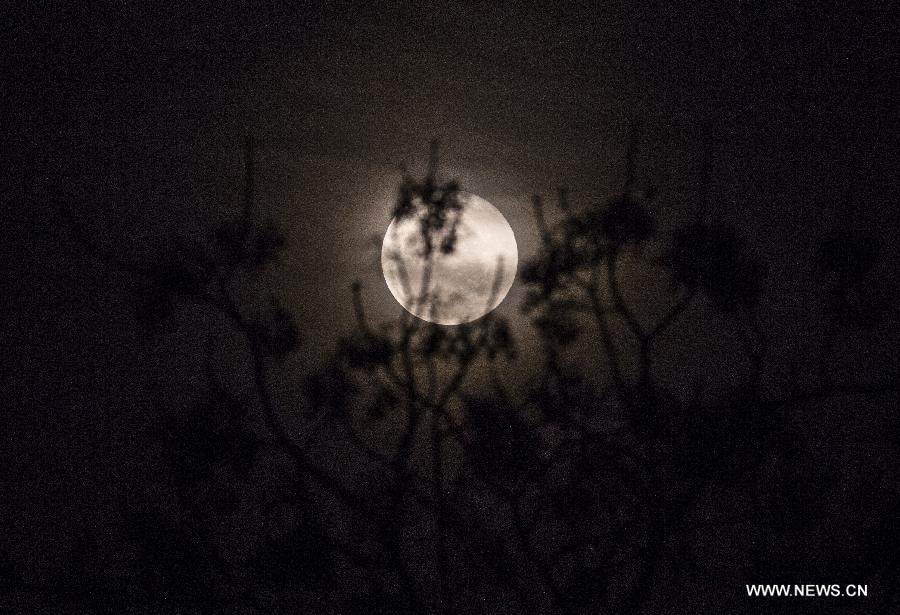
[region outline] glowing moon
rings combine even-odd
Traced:
[[[443,235],[437,235],[431,257],[430,272],[425,253],[420,221],[424,208],[415,215],[399,220],[393,219],[385,235],[382,247],[381,261],[384,278],[395,299],[408,311],[421,319],[444,325],[456,325],[477,319],[496,308],[506,296],[515,278],[518,258],[517,244],[512,230],[505,218],[492,204],[476,195],[462,192],[459,197],[463,205],[456,228],[455,250],[444,254],[438,248]],[[449,231],[445,228],[442,232],[444,237]]]

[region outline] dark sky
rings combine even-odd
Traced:
[[[704,151],[711,157],[715,208],[742,223],[753,236],[797,244],[797,229],[820,225],[842,200],[854,200],[867,226],[885,214],[895,221],[894,208],[879,206],[896,170],[890,151],[895,132],[888,123],[893,48],[886,40],[896,25],[878,10],[769,8],[753,3],[729,3],[713,12],[672,8],[668,3],[614,3],[602,6],[452,3],[360,8],[331,4],[177,10],[116,4],[105,9],[32,12],[11,19],[6,73],[23,85],[4,94],[42,159],[40,177],[51,191],[73,191],[83,196],[83,215],[98,232],[136,244],[234,210],[238,203],[242,135],[250,130],[260,142],[257,170],[260,207],[288,227],[293,247],[284,268],[283,287],[303,316],[326,327],[353,277],[363,277],[381,305],[389,299],[372,269],[371,237],[384,233],[401,162],[421,169],[430,137],[442,138],[446,173],[496,204],[510,220],[526,255],[534,238],[527,198],[567,185],[577,203],[608,195],[620,185],[627,131],[633,120],[644,121],[640,169],[663,190],[659,208],[676,219],[694,191]],[[311,285],[319,289],[314,298],[302,291]]]
[[[243,135],[250,131],[259,143],[256,160],[258,209],[285,227],[291,244],[272,282],[304,324],[307,356],[320,359],[352,321],[348,289],[353,279],[362,279],[370,308],[381,317],[397,311],[379,272],[376,243],[385,231],[403,162],[416,172],[423,169],[429,138],[441,138],[444,173],[495,204],[509,220],[520,244],[520,263],[532,253],[536,241],[529,200],[535,192],[551,197],[564,185],[578,206],[606,198],[621,187],[629,126],[643,122],[638,160],[640,179],[660,188],[655,211],[666,225],[682,221],[694,211],[703,156],[710,160],[710,202],[717,215],[740,226],[774,269],[768,294],[776,313],[802,316],[814,287],[800,285],[820,235],[836,223],[839,211],[854,211],[849,225],[881,236],[883,247],[890,248],[899,215],[891,200],[898,170],[891,107],[897,53],[889,41],[897,22],[884,10],[729,3],[715,10],[674,8],[668,3],[615,3],[599,6],[452,2],[368,7],[296,4],[179,10],[132,5],[28,11],[10,19],[4,73],[12,87],[3,90],[12,119],[13,186],[24,180],[45,200],[24,212],[27,228],[12,237],[35,261],[25,269],[46,272],[45,288],[86,310],[86,328],[99,326],[92,301],[67,267],[100,284],[103,275],[59,225],[59,207],[72,207],[88,230],[117,253],[146,259],[172,233],[199,233],[240,209]],[[517,322],[523,288],[517,283],[499,311]],[[73,312],[56,306],[52,321],[65,328]],[[896,251],[887,249],[887,265],[898,265]]]
[[[371,239],[386,230],[401,162],[421,170],[431,137],[442,139],[443,169],[507,215],[525,257],[535,248],[528,197],[567,185],[575,202],[587,203],[620,189],[629,125],[644,121],[638,168],[660,188],[659,213],[668,223],[686,218],[692,208],[704,153],[711,160],[711,199],[719,216],[739,224],[769,258],[776,274],[771,293],[776,309],[803,313],[805,288],[795,286],[816,240],[842,206],[856,213],[850,224],[882,238],[890,268],[898,262],[891,245],[897,224],[896,87],[898,21],[883,2],[841,8],[731,1],[716,9],[678,8],[671,2],[626,2],[549,7],[544,3],[435,2],[362,8],[330,2],[326,7],[293,2],[177,8],[138,3],[62,7],[31,2],[27,10],[4,9],[0,73],[7,194],[16,207],[6,227],[5,253],[17,276],[4,294],[13,306],[6,352],[16,362],[7,392],[37,411],[11,419],[7,434],[42,433],[41,451],[27,438],[10,438],[15,471],[33,479],[11,484],[19,528],[9,540],[57,541],[48,505],[69,494],[74,528],[113,498],[106,486],[140,467],[140,455],[131,458],[132,470],[111,467],[109,453],[136,445],[116,423],[125,408],[142,408],[168,350],[138,351],[125,280],[100,269],[66,229],[62,212],[71,206],[98,240],[124,256],[144,258],[171,232],[194,233],[239,210],[243,134],[256,136],[258,208],[287,227],[291,246],[273,282],[304,324],[309,353],[320,356],[351,321],[348,285],[361,277],[377,313],[396,310],[378,271]],[[500,312],[515,315],[522,292],[516,285]]]

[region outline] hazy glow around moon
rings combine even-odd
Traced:
[[[517,244],[512,230],[504,216],[489,202],[474,194],[460,193],[463,204],[457,229],[457,239],[454,251],[446,255],[434,249],[430,280],[427,288],[422,288],[426,265],[418,216],[392,221],[384,237],[381,259],[383,274],[391,293],[404,308],[419,318],[444,325],[456,325],[474,320],[493,310],[503,301],[515,278],[518,258]]]

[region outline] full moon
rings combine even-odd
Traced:
[[[456,222],[453,250],[447,253],[439,249],[441,242],[451,231],[446,227],[435,237],[434,248],[428,257],[421,229],[424,206],[413,215],[402,219],[394,218],[388,228],[382,246],[381,261],[384,278],[395,299],[408,311],[419,318],[442,325],[456,325],[476,320],[496,308],[506,296],[515,278],[518,259],[517,244],[512,230],[504,216],[489,202],[474,194],[463,192],[458,196],[462,205]]]

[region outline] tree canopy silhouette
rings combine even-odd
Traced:
[[[540,196],[532,201],[541,244],[520,272],[527,291],[522,310],[529,318],[542,355],[524,362],[510,324],[495,314],[452,328],[425,322],[404,311],[392,322],[370,323],[363,286],[354,284],[349,295],[357,320],[322,366],[302,375],[301,409],[281,407],[269,387],[284,358],[303,350],[303,328],[275,293],[249,299],[239,288],[291,249],[275,223],[256,221],[250,146],[242,215],[215,228],[205,241],[176,239],[150,263],[131,262],[75,226],[86,246],[107,265],[132,273],[136,315],[150,335],[178,319],[180,306],[193,305],[218,315],[246,350],[249,390],[224,378],[225,367],[207,356],[206,400],[189,408],[159,398],[157,440],[166,468],[143,499],[121,503],[122,521],[136,553],[130,575],[112,579],[64,579],[38,587],[21,578],[11,560],[0,567],[7,591],[59,592],[91,610],[114,609],[126,604],[171,605],[179,612],[211,613],[238,607],[248,612],[431,612],[610,613],[658,612],[659,601],[721,564],[768,574],[767,579],[796,578],[808,561],[785,553],[804,541],[823,545],[811,526],[838,522],[792,468],[803,460],[795,421],[804,404],[817,400],[897,394],[896,377],[870,381],[821,381],[783,388],[767,367],[771,339],[760,318],[768,266],[734,227],[703,215],[665,234],[652,211],[656,190],[636,190],[635,140],[627,154],[626,180],[620,193],[596,204],[577,207],[563,190],[552,213]],[[878,257],[873,243],[837,233],[821,247],[818,272],[824,277],[821,313],[843,325],[874,328],[895,302],[893,294],[869,282]],[[659,342],[686,321],[721,330],[710,314],[719,314],[742,342],[730,365],[708,377],[727,380],[726,393],[711,394],[708,382],[695,381],[687,395],[661,381],[655,368],[666,355]],[[424,179],[402,178],[393,214],[403,218],[424,207],[421,230],[427,262],[455,251],[454,231],[465,209],[456,197],[460,184],[439,179],[436,146]],[[878,540],[897,505],[896,494],[875,497],[870,543],[850,565],[845,551],[822,551],[816,568],[887,581],[893,568]],[[626,258],[671,281],[668,297],[645,296],[643,306],[622,289],[621,267]],[[527,386],[509,390],[499,375],[515,368],[534,373]],[[712,553],[707,536],[728,536],[737,555]],[[472,373],[489,374],[489,383],[470,387]],[[73,558],[90,559],[90,541]]]

